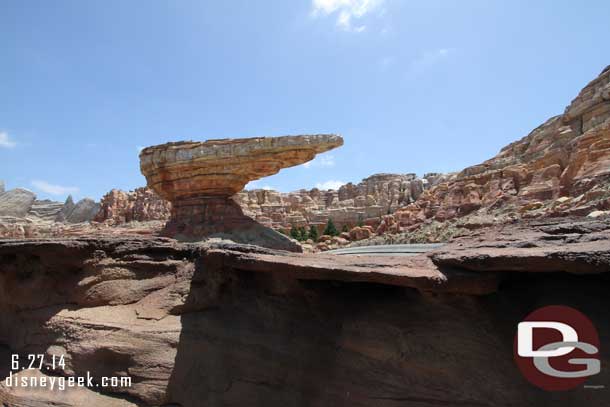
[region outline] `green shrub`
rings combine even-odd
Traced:
[[[339,233],[331,218],[329,218],[325,229],[323,234],[326,235],[335,236],[339,235]]]

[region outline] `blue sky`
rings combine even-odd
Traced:
[[[20,186],[34,190],[42,198],[64,199],[69,194],[99,198],[112,188],[131,189],[146,184],[139,171],[138,148],[168,141],[315,133],[341,133],[346,145],[321,156],[309,165],[292,168],[256,183],[284,191],[356,181],[377,172],[441,172],[458,170],[492,157],[505,145],[521,137],[553,115],[561,113],[578,91],[610,62],[610,1],[505,1],[397,0],[157,1],[147,0],[61,1],[0,1],[0,176],[10,188]]]

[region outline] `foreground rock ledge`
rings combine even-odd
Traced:
[[[314,158],[316,154],[330,150],[343,144],[343,139],[336,135],[303,135],[295,136],[211,140],[203,142],[186,142],[170,143],[146,148],[140,153],[141,171],[146,178],[148,186],[172,204],[171,218],[163,234],[183,240],[199,240],[203,237],[220,236],[242,243],[253,243],[261,246],[292,251],[301,251],[300,246],[277,232],[266,228],[244,215],[241,208],[230,197],[242,190],[248,182],[277,173],[281,169],[305,163]]]
[[[10,406],[81,405],[138,406],[379,406],[539,406],[610,405],[609,393],[580,388],[560,395],[539,391],[524,380],[514,364],[512,350],[516,324],[532,310],[543,305],[562,304],[578,308],[597,326],[602,344],[610,342],[609,308],[610,220],[593,221],[559,221],[503,227],[489,232],[495,240],[488,240],[485,234],[457,240],[428,255],[379,259],[366,256],[298,255],[245,245],[180,243],[164,238],[17,240],[0,242],[0,374],[7,376],[11,353],[66,355],[66,368],[60,371],[28,372],[20,374],[82,376],[89,370],[97,381],[102,376],[130,376],[134,384],[128,388],[105,389],[101,394],[84,388],[74,392],[29,391],[0,384],[0,402]],[[610,370],[602,368],[594,383],[608,383]],[[607,351],[601,355],[603,367],[610,363]]]

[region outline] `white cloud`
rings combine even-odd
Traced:
[[[449,48],[442,48],[433,51],[429,51],[423,54],[419,57],[411,62],[409,69],[409,75],[418,74],[423,72],[427,69],[440,62],[444,60],[454,53],[454,50]]]
[[[246,185],[244,189],[249,190],[257,189],[270,190],[274,190],[273,186],[267,185],[260,186],[260,181],[251,181]]]
[[[380,7],[384,0],[312,0],[312,16],[337,14],[336,25],[343,30],[350,31],[361,32],[367,29],[365,25],[354,26],[353,21],[361,18]],[[384,12],[383,8],[381,11]]]
[[[302,164],[304,168],[319,167],[326,168],[335,166],[335,159],[333,155],[322,155],[317,157],[313,160]]]
[[[11,148],[15,147],[17,143],[15,142],[9,138],[8,133],[4,132],[0,132],[0,148]]]
[[[45,181],[39,180],[33,180],[31,183],[35,188],[43,192],[47,193],[51,195],[63,195],[67,194],[76,193],[80,190],[76,187],[69,187],[52,184]]]
[[[347,184],[346,183],[342,181],[336,180],[330,180],[325,182],[316,184],[316,188],[323,190],[327,190],[331,189],[336,190],[343,185]]]

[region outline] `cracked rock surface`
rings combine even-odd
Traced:
[[[608,280],[610,245],[610,219],[568,220],[502,226],[496,230],[457,239],[432,253],[410,257],[334,256],[327,254],[299,254],[229,243],[180,243],[173,239],[136,237],[17,240],[0,241],[0,372],[5,378],[11,353],[65,355],[65,369],[21,372],[17,374],[76,376],[130,376],[134,384],[129,388],[81,389],[71,392],[29,391],[0,384],[0,402],[8,406],[134,406],[331,406],[472,406],[607,405],[610,401],[607,391],[575,390],[558,396],[535,389],[521,375],[513,361],[512,346],[517,322],[537,307],[559,303],[575,307],[587,315],[597,327],[602,345],[610,342]],[[602,371],[594,382],[608,383],[608,353],[602,350]]]

